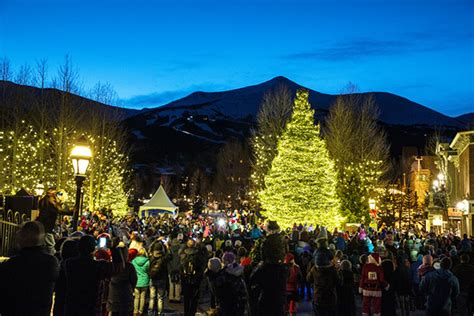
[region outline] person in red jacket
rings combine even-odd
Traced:
[[[377,316],[381,316],[381,304],[382,288],[388,290],[389,284],[385,280],[383,271],[381,267],[381,261],[380,257],[377,253],[373,253],[368,256],[368,262],[363,267],[359,287],[359,291],[363,296],[362,315],[369,315],[372,306],[372,315]]]
[[[301,283],[302,276],[300,268],[294,261],[295,257],[292,253],[287,253],[284,260],[285,264],[287,264],[289,269],[289,273],[286,285],[287,299],[287,303],[286,310],[289,315],[296,315],[296,303],[298,299],[298,288],[300,281]]]

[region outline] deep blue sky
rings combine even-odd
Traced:
[[[196,90],[215,91],[260,83],[278,75],[283,75],[300,84],[324,93],[338,93],[351,81],[362,91],[385,91],[395,93],[450,115],[474,111],[474,1],[440,0],[417,1],[413,0],[384,1],[380,0],[269,1],[255,0],[181,1],[59,0],[51,1],[29,0],[0,0],[0,56],[8,57],[15,68],[26,62],[34,64],[37,59],[48,58],[52,73],[67,53],[78,67],[85,90],[98,81],[111,83],[122,100],[122,104],[135,107],[160,105]]]

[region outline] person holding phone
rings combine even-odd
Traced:
[[[45,196],[40,199],[38,203],[39,213],[37,220],[42,223],[45,229],[45,249],[49,254],[54,255],[56,251],[55,248],[55,240],[53,232],[55,227],[58,215],[73,215],[74,211],[70,211],[63,202],[57,194],[58,192],[55,188],[51,188],[47,190],[47,191]]]

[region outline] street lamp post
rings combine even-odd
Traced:
[[[447,222],[449,227],[448,208],[448,202],[447,198],[448,198],[447,194],[448,194],[446,186],[446,176],[442,173],[441,172],[433,182],[434,200],[434,205],[438,204],[441,208],[443,212],[443,220]],[[437,223],[439,224],[439,217]],[[440,226],[442,225],[438,225],[436,226]]]
[[[81,136],[78,140],[76,144],[72,149],[70,157],[73,165],[76,185],[75,211],[73,218],[73,228],[76,229],[77,228],[78,218],[82,210],[82,186],[85,179],[87,170],[92,156],[92,152],[85,137]]]
[[[370,216],[371,221],[369,225],[370,226],[376,226],[372,228],[377,229],[376,218],[377,214],[376,203],[375,199],[369,199],[369,200]]]

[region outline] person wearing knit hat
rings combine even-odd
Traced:
[[[427,274],[421,279],[419,287],[421,293],[423,293],[426,297],[426,315],[451,315],[452,311],[453,300],[458,297],[460,290],[459,280],[450,270],[452,263],[450,257],[444,257],[440,263],[440,267],[434,271]],[[466,315],[463,313],[456,313],[456,315]]]
[[[266,228],[267,234],[260,244],[257,243],[257,249],[260,248],[261,258],[264,262],[269,263],[282,263],[284,259],[285,253],[285,244],[283,240],[282,234],[280,232],[280,228],[276,221],[268,221]]]
[[[412,262],[416,262],[418,257],[418,251],[414,249],[410,251],[410,261]]]
[[[106,249],[100,248],[102,249],[98,249],[95,253],[94,256],[96,260],[101,260],[109,262],[111,261],[111,254]]]
[[[215,273],[219,272],[222,268],[222,263],[220,259],[216,257],[212,257],[214,258],[210,258],[208,262],[208,270],[214,273]]]
[[[227,252],[223,254],[222,260],[225,266],[226,265],[231,264],[235,262],[235,257],[234,253],[230,252]]]
[[[316,266],[321,267],[326,267],[331,265],[331,261],[332,261],[334,257],[332,252],[328,249],[327,243],[327,239],[323,238],[319,238],[317,242],[318,246],[313,255],[315,259],[315,262]]]
[[[209,314],[212,315],[217,315],[218,313],[220,302],[219,298],[224,290],[225,285],[225,281],[223,273],[223,265],[221,259],[217,257],[213,257],[208,260],[207,266],[207,270],[205,271],[205,275],[207,278],[209,285],[210,292],[211,296],[211,300]]]
[[[362,316],[369,315],[372,305],[372,315],[376,316],[380,316],[381,312],[381,306],[382,288],[388,290],[389,284],[385,280],[383,271],[381,267],[381,259],[378,253],[371,253],[368,257],[368,262],[363,267],[359,284],[359,291],[363,296]]]
[[[373,263],[380,267],[381,264],[381,259],[379,254],[377,253],[370,253],[368,257],[368,263]]]
[[[294,263],[295,256],[291,253],[287,253],[285,256],[284,262],[285,264],[289,264]]]

